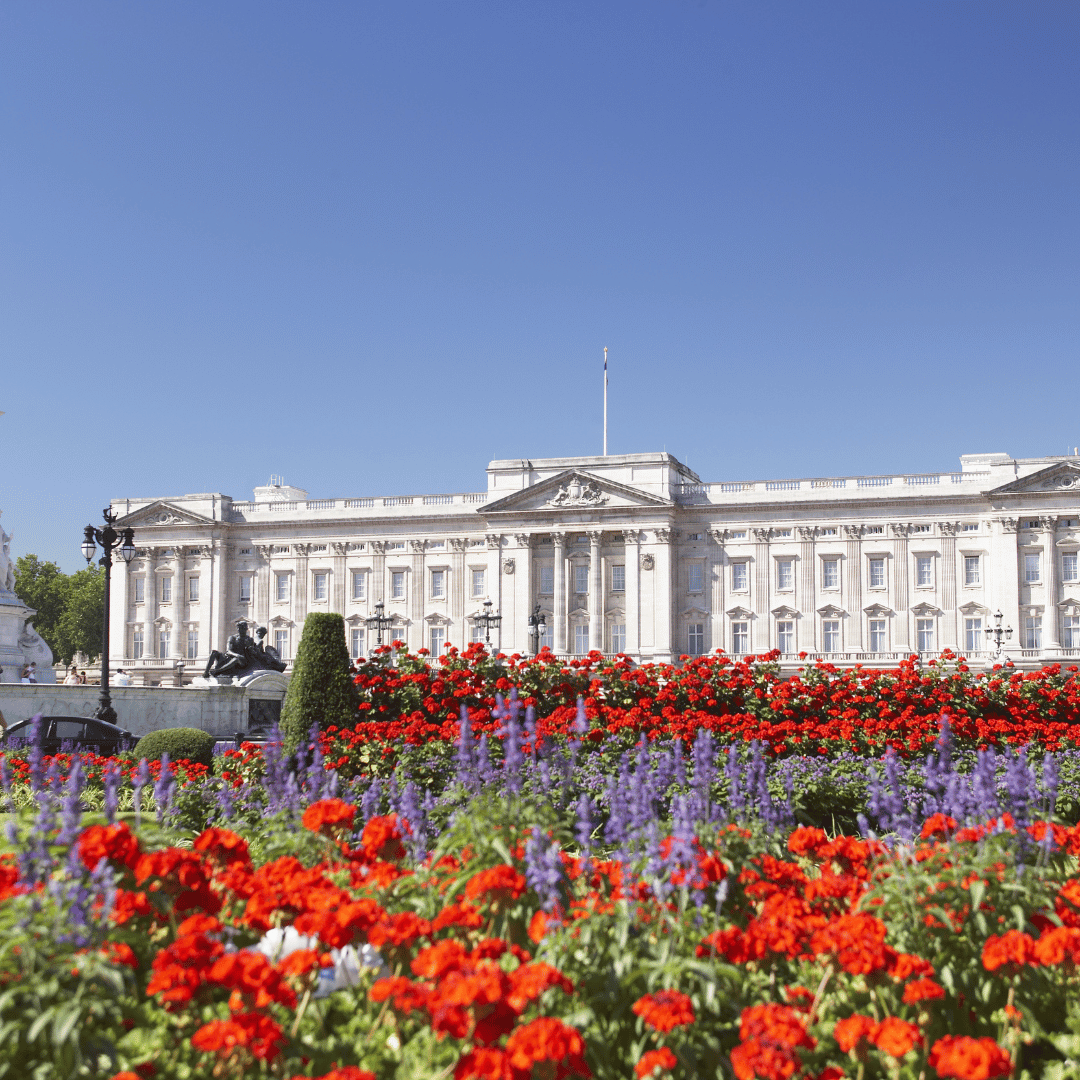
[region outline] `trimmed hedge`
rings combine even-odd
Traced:
[[[307,615],[282,710],[281,728],[286,748],[294,750],[306,736],[312,725],[316,723],[324,730],[331,725],[353,727],[357,721],[358,695],[350,674],[351,665],[346,642],[344,620],[342,614],[315,612]]]
[[[213,758],[214,737],[202,730],[191,728],[171,728],[156,731],[143,736],[135,746],[134,754],[137,759],[157,760],[167,752],[171,761],[186,759],[211,767]]]

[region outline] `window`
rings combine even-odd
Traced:
[[[980,566],[980,556],[975,555],[973,556],[964,556],[963,564],[964,566],[964,582],[965,586],[975,586],[979,585],[981,581]]]
[[[288,656],[289,633],[287,629],[276,629],[274,635],[274,647],[278,654],[280,659],[285,660]]]
[[[1080,648],[1080,616],[1065,616],[1063,622],[1063,641],[1062,643],[1065,648]]]
[[[613,565],[611,568],[611,588],[613,592],[625,592],[625,565]]]
[[[541,595],[552,595],[554,592],[554,566],[540,566],[539,591]]]
[[[364,628],[352,628],[350,636],[350,654],[353,660],[364,656],[365,646],[365,632]]]
[[[62,741],[75,740],[80,740],[84,738],[85,727],[85,723],[67,720],[58,720],[54,722],[53,737]]]
[[[278,573],[276,576],[276,597],[277,601],[288,601],[289,595],[290,575],[286,573]]]
[[[961,527],[961,531],[965,533],[979,532],[979,523],[962,523]]]
[[[484,642],[484,631],[482,627],[475,622],[470,623],[469,640],[470,643]]]
[[[840,620],[823,620],[823,645],[825,653],[838,653],[841,649],[841,643]]]
[[[539,649],[547,648],[552,651],[554,647],[553,634],[553,628],[551,622],[546,622],[544,628],[540,634],[538,645]],[[625,627],[623,629],[625,633]]]
[[[791,591],[794,587],[794,560],[790,559],[781,559],[777,561],[777,587],[779,591]]]
[[[435,599],[445,598],[445,594],[446,574],[445,570],[431,570],[431,597]]]
[[[982,650],[982,621],[981,617],[965,618],[965,649],[969,652],[976,652]]]
[[[446,630],[444,626],[432,626],[429,630],[429,648],[432,656],[438,656],[444,651],[446,643]]]
[[[581,656],[586,655],[589,651],[589,628],[587,624],[579,624],[574,626],[574,650],[575,654]]]
[[[839,589],[839,559],[832,558],[823,560],[822,567],[822,580],[824,589]]]
[[[704,537],[704,534],[700,532],[694,533],[687,533],[687,540],[692,542],[695,541],[702,541]]]
[[[251,601],[252,576],[248,575],[242,575],[239,579],[239,602],[246,603]]]
[[[748,566],[746,562],[735,562],[731,564],[732,576],[732,591],[739,592],[748,590]]]
[[[1042,621],[1041,616],[1027,616],[1025,619],[1022,647],[1026,649],[1039,649],[1042,647],[1041,636],[1041,625]]]
[[[749,653],[749,623],[746,621],[734,621],[732,624],[732,650],[734,655],[744,655]]]
[[[919,652],[930,652],[935,650],[935,635],[934,620],[931,618],[919,618],[916,625],[917,637],[917,648]]]
[[[931,532],[931,526],[928,524],[916,524],[911,527],[911,532],[917,534],[927,534]]]
[[[887,632],[885,619],[870,619],[869,625],[870,651],[876,653],[884,652],[886,648]]]
[[[172,576],[164,576],[160,578],[160,602],[167,603],[171,602],[172,586]]]
[[[188,601],[192,603],[198,602],[199,598],[199,576],[192,576],[187,579],[188,593]]]
[[[143,655],[144,645],[144,634],[142,629],[137,629],[133,631],[132,652],[132,659],[141,659]]]
[[[1038,583],[1040,580],[1040,564],[1041,558],[1039,554],[1025,554],[1023,558],[1024,564],[1024,577],[1025,583]]]
[[[826,537],[836,536],[837,532],[836,527],[824,527],[819,529],[818,534],[819,536]]]
[[[795,652],[795,625],[793,620],[781,620],[777,622],[777,637],[778,647],[781,652],[790,654]]]
[[[169,657],[171,645],[171,633],[169,629],[165,628],[159,629],[158,644],[158,657],[162,659]]]
[[[747,536],[746,530],[735,530],[731,532],[730,537],[733,540],[745,540]]]
[[[589,580],[589,568],[588,564],[580,563],[575,563],[574,568],[575,594],[584,594],[588,592]]]
[[[328,584],[328,574],[325,572],[316,572],[313,577],[313,599],[316,601],[325,601],[327,598]]]
[[[869,560],[869,588],[885,588],[886,584],[885,567],[885,559],[876,557]]]
[[[444,551],[446,547],[446,543],[445,540],[430,540],[427,544],[427,549],[434,551]]]
[[[705,650],[704,624],[699,622],[688,624],[687,652],[690,656],[699,656],[703,654]]]
[[[363,571],[353,571],[352,576],[352,596],[353,600],[360,601],[366,600],[366,573]]]
[[[933,562],[931,556],[916,556],[916,587],[933,587]]]
[[[484,569],[473,569],[471,573],[472,593],[472,597],[481,597],[485,596],[485,575],[486,573]]]
[[[864,533],[870,535],[881,535],[884,531],[884,527],[881,525],[867,525],[864,529]]]
[[[610,630],[610,648],[612,654],[625,652],[626,644],[626,627],[625,623],[612,623]]]
[[[394,571],[391,575],[391,599],[405,599],[405,571]]]
[[[699,593],[703,591],[704,584],[703,565],[701,562],[692,562],[688,564],[688,591],[692,593]]]
[[[137,604],[144,603],[145,599],[145,579],[141,577],[134,579],[134,602]]]
[[[401,551],[405,550],[405,541],[391,541],[387,543],[387,550]]]
[[[1062,580],[1065,582],[1076,582],[1078,579],[1078,555],[1075,551],[1071,553],[1064,553],[1062,556]]]
[[[791,538],[792,534],[792,530],[789,528],[782,528],[780,529],[775,529],[773,533],[775,539],[784,539]]]
[[[193,660],[197,658],[199,649],[198,632],[198,628],[190,628],[187,633],[187,646],[186,659]]]

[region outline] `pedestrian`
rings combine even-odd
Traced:
[[[115,678],[115,685],[119,687],[123,686],[125,687],[131,685],[130,675],[123,669],[119,668],[116,673]]]
[[[72,665],[64,681],[64,685],[78,685],[79,681],[77,669],[75,665]]]
[[[78,678],[78,683],[81,685],[86,685],[88,681],[87,676],[85,671],[80,671]]]

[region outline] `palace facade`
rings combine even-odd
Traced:
[[[1019,666],[1080,657],[1080,457],[1014,459],[1003,453],[962,456],[958,472],[708,483],[668,453],[491,461],[483,492],[316,499],[274,477],[244,502],[219,493],[113,500],[121,525],[135,527],[137,559],[113,568],[110,659],[149,685],[199,675],[211,649],[222,648],[237,619],[268,628],[268,642],[291,660],[309,611],[341,612],[353,656],[367,655],[376,644],[367,622],[379,600],[392,623],[384,638],[433,652],[484,638],[475,618],[487,600],[502,618],[491,646],[508,654],[529,649],[529,617],[539,606],[547,627],[540,642],[561,655],[625,652],[638,661],[670,661],[719,649],[735,655],[780,650],[785,664],[796,666],[803,654],[843,665],[891,666],[915,651],[928,660],[951,648],[983,663],[990,655],[996,611],[1015,632],[1005,651]]]

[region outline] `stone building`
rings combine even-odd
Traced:
[[[341,612],[353,655],[367,655],[375,645],[366,622],[380,599],[394,624],[387,636],[433,652],[483,637],[473,618],[487,599],[503,618],[491,644],[509,654],[528,650],[528,618],[538,604],[548,627],[541,642],[560,654],[624,652],[641,661],[668,661],[721,648],[734,655],[778,649],[792,666],[803,653],[839,664],[891,665],[914,651],[929,659],[948,648],[985,661],[994,612],[1017,631],[1008,647],[1014,660],[1025,665],[1080,656],[1080,457],[1014,459],[1003,453],[962,456],[958,472],[707,483],[668,453],[490,462],[484,492],[316,499],[274,477],[244,502],[217,493],[113,500],[121,524],[134,526],[139,557],[114,571],[110,657],[150,683],[173,680],[181,663],[194,675],[240,617],[269,630],[268,641],[288,660],[294,655],[308,611]]]

